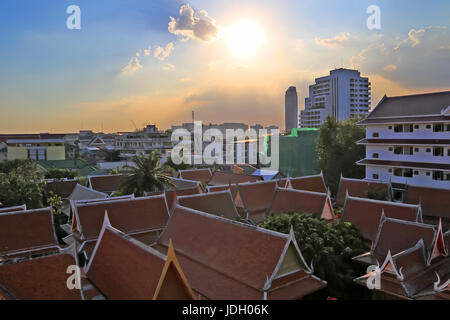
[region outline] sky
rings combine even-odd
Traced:
[[[196,119],[208,123],[235,122],[284,126],[284,93],[289,86],[296,86],[299,97],[299,108],[303,109],[308,87],[318,77],[326,75],[334,68],[356,68],[372,82],[372,108],[385,94],[390,96],[450,90],[450,0],[256,0],[193,0],[188,2],[161,0],[1,0],[0,5],[0,133],[77,132],[81,129],[108,132],[129,131],[147,124],[156,124],[161,130],[191,120],[192,110]],[[381,28],[369,30],[367,8],[372,5],[380,7]],[[80,29],[69,29],[66,24],[74,12],[66,9],[73,4],[80,8]]]

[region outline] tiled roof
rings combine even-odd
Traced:
[[[407,186],[405,198],[404,202],[411,204],[421,204],[422,211],[423,215],[439,217],[446,219],[450,219],[450,189],[445,189],[425,188],[421,187]]]
[[[232,195],[233,199],[235,199],[237,192],[238,192],[236,183],[231,185],[227,185],[209,186],[207,187],[207,191],[210,192],[218,192],[223,191],[230,190],[230,191]]]
[[[261,221],[264,217],[272,202],[273,197],[275,190],[277,186],[277,181],[269,181],[267,182],[247,183],[238,185],[238,192],[235,199],[236,205],[242,213],[245,209],[246,214],[242,215],[251,221],[257,223]]]
[[[263,181],[263,178],[261,176],[257,176],[240,174],[229,173],[227,172],[215,171],[211,179],[208,184],[212,186],[217,186],[233,184],[239,184],[249,182],[254,182]]]
[[[293,189],[310,191],[314,192],[323,193],[327,193],[328,191],[322,174],[319,175],[303,177],[291,178],[289,178],[291,186]]]
[[[0,207],[0,213],[11,212],[19,211],[23,211],[26,210],[26,205],[20,205],[22,206],[5,207]]]
[[[82,204],[75,207],[75,212],[72,227],[76,234],[79,233],[80,238],[83,240],[97,239],[101,230],[105,212],[107,212],[112,226],[129,235],[135,235],[149,233],[154,233],[164,228],[166,225],[169,215],[164,195],[159,196],[130,199],[103,201],[95,203]]]
[[[269,211],[272,214],[279,214],[294,211],[300,213],[304,213],[313,214],[329,221],[335,220],[334,214],[330,196],[326,193],[319,193],[301,190],[277,188],[271,205]]]
[[[68,199],[74,201],[89,200],[104,199],[108,197],[109,196],[105,193],[100,192],[83,186],[79,184],[77,184],[70,195],[69,195]]]
[[[240,217],[237,210],[235,205],[230,191],[222,191],[220,192],[216,192],[197,195],[183,196],[178,197],[178,202],[181,206],[208,213],[224,217],[232,220],[236,219]]]
[[[122,175],[108,175],[104,176],[90,176],[89,179],[89,186],[93,189],[102,192],[110,193],[119,190],[123,177]]]
[[[179,177],[186,180],[197,181],[204,183],[208,183],[212,176],[211,170],[209,169],[192,169],[190,170],[180,170],[179,173]]]
[[[336,205],[340,207],[344,205],[347,193],[348,191],[348,195],[354,197],[367,198],[366,194],[368,190],[372,189],[375,190],[384,190],[388,193],[388,197],[390,197],[389,193],[390,187],[388,183],[385,183],[373,181],[368,181],[341,177],[337,194],[336,199]]]
[[[7,257],[25,256],[41,252],[54,251],[58,250],[58,244],[55,233],[53,223],[52,208],[22,211],[0,214],[0,256]]]
[[[240,300],[253,299],[263,299],[265,290],[269,291],[273,288],[274,278],[280,279],[288,276],[293,271],[301,271],[295,280],[302,282],[300,286],[308,293],[323,287],[325,283],[314,277],[310,273],[293,238],[293,234],[287,235],[246,225],[223,218],[178,206],[171,217],[167,228],[154,247],[163,253],[167,251],[171,239],[180,263],[194,291],[206,299],[236,299]],[[285,299],[301,298],[302,290],[292,292],[285,292],[281,297]],[[287,249],[290,254],[288,260]],[[288,281],[287,286],[292,285]]]
[[[71,290],[67,288],[67,281],[70,274],[67,273],[68,267],[76,264],[74,257],[68,253],[54,255],[37,258],[33,258],[10,264],[0,265],[0,293],[2,293],[10,299],[29,300],[81,300],[81,295],[80,290],[75,289]]]
[[[56,180],[54,181],[44,181],[44,190],[48,192],[50,192],[50,191],[64,199],[69,197],[71,195],[78,183],[77,180]]]
[[[344,207],[342,218],[342,222],[351,222],[358,228],[364,238],[371,241],[375,241],[378,231],[380,221],[383,211],[386,217],[392,218],[416,222],[422,222],[420,207],[416,205],[407,205],[398,203],[383,201],[352,197],[347,197]]]
[[[195,181],[177,178],[170,178],[170,179],[173,184],[173,186],[169,186],[167,189],[167,190],[171,190],[175,189],[178,191],[183,190],[196,189],[201,189],[201,185],[199,181]]]
[[[106,299],[119,300],[144,300],[159,299],[182,300],[193,299],[194,296],[174,255],[173,260],[153,249],[129,237],[110,226],[105,225],[95,249],[91,260],[86,270],[87,279],[97,288]]]

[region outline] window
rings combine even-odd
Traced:
[[[446,131],[450,131],[450,124],[447,124],[446,127]]]
[[[379,158],[379,154],[377,153],[373,153],[372,158],[378,159]]]
[[[450,173],[446,173],[445,175],[445,179],[446,181],[450,181]]]
[[[394,176],[399,176],[400,178],[403,174],[403,170],[400,168],[395,168],[394,171]]]
[[[388,172],[391,173],[392,173],[393,170],[392,169],[388,169]]]
[[[426,172],[426,176],[430,176],[430,172]]]
[[[388,129],[391,130],[392,130],[392,126],[388,126]]]
[[[431,125],[426,125],[426,128],[429,129],[431,128]]]
[[[390,151],[393,151],[393,148],[391,147],[390,146],[388,150]]]
[[[433,147],[433,156],[444,156],[444,148],[442,147]]]
[[[379,175],[378,174],[374,174],[372,175],[373,179],[379,180],[377,179],[379,179]]]
[[[437,180],[440,181],[444,180],[444,175],[443,171],[434,171],[433,174],[433,180]]]
[[[448,149],[447,152],[447,156],[450,156],[450,149]]]
[[[404,152],[402,152],[406,155],[413,155],[413,147],[407,146],[408,147],[404,147]]]
[[[415,129],[419,129],[419,125],[415,125],[414,128]]]
[[[399,146],[395,146],[397,147],[394,147],[394,154],[400,155],[398,154],[403,154],[403,147]]]
[[[444,124],[434,124],[433,129],[434,132],[443,132],[444,130]]]
[[[413,170],[411,169],[404,169],[403,172],[403,176],[405,177],[409,177],[409,178],[413,177]]]
[[[419,148],[415,148],[414,151],[414,152],[418,153],[419,152]]]
[[[414,175],[419,175],[419,171],[414,171]]]
[[[372,136],[375,137],[379,137],[379,133],[378,132],[374,132]]]
[[[432,149],[428,148],[427,147],[426,152],[430,153],[428,152],[431,152],[431,150]]]
[[[394,132],[403,132],[403,125],[395,125],[394,128]]]
[[[414,130],[413,125],[404,125],[404,132],[413,132]]]

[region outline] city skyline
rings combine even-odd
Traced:
[[[447,14],[450,8],[448,1],[436,1],[435,7],[417,1],[347,1],[338,3],[331,1],[285,1],[281,4],[273,1],[222,2],[216,1],[151,1],[95,1],[80,0],[53,2],[2,1],[0,5],[0,37],[3,41],[0,56],[0,104],[3,115],[0,119],[1,133],[74,132],[83,129],[110,132],[134,130],[131,119],[140,127],[144,123],[154,123],[162,129],[191,120],[191,110],[195,110],[196,118],[209,122],[240,122],[284,127],[284,93],[289,86],[297,87],[300,111],[304,108],[304,98],[308,96],[308,85],[331,70],[340,67],[357,69],[372,82],[372,109],[385,94],[389,96],[449,90],[450,38]],[[67,7],[74,4],[81,8],[81,30],[67,30]],[[371,5],[378,5],[381,10],[381,30],[368,30],[366,9]],[[193,15],[200,18],[201,24],[188,24],[181,18]]]

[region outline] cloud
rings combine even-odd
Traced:
[[[379,75],[388,80],[397,82],[403,86],[420,90],[425,89],[449,89],[448,75],[450,72],[450,35],[446,27],[432,26],[416,29],[411,29],[405,37],[394,43],[383,42],[379,41],[370,45],[351,58],[350,62],[353,67],[358,69],[364,73]]]
[[[154,57],[162,61],[166,59],[171,53],[174,47],[174,43],[170,42],[164,48],[160,46],[155,46],[153,53]]]
[[[182,35],[184,40],[195,39],[203,41],[210,41],[214,40],[218,37],[221,27],[217,24],[215,20],[211,18],[205,10],[196,11],[188,4],[184,4],[179,11],[179,18],[170,17],[170,21],[168,27],[169,32],[178,35]]]
[[[142,68],[142,66],[138,57],[134,57],[132,58],[131,58],[128,64],[122,70],[122,74],[130,74],[134,73],[140,69]]]
[[[164,66],[163,65],[163,70],[166,71],[171,71],[175,69],[175,66],[172,64],[168,64]]]
[[[343,33],[338,34],[331,38],[323,38],[315,37],[315,42],[317,45],[330,48],[340,46],[349,41],[352,35],[348,32],[341,32]]]
[[[151,54],[151,50],[149,47],[148,49],[144,49],[143,52],[144,56],[150,56]]]
[[[182,83],[184,83],[192,81],[192,79],[187,77],[185,78],[181,78],[179,81]]]

